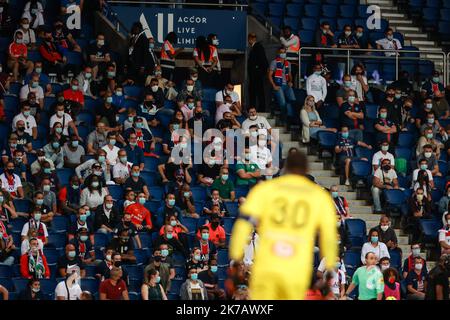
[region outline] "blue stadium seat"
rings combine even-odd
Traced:
[[[19,101],[18,97],[10,95],[6,95],[5,97],[4,95],[4,108],[5,112],[7,111],[16,113],[17,114],[19,110]]]
[[[359,146],[355,148],[355,151],[356,157],[361,158],[365,158],[369,160],[367,161],[371,161],[371,160],[373,156],[374,152],[373,148],[372,150],[362,147]]]
[[[355,8],[357,8],[353,5],[341,5],[340,8],[340,16],[343,18],[354,18],[355,14]],[[341,30],[340,28],[339,30]]]
[[[142,248],[151,248],[152,246],[152,238],[150,234],[146,232],[141,232],[140,231],[139,236],[142,246]]]
[[[191,187],[191,191],[194,199],[196,202],[206,201],[207,197],[207,193],[205,188],[200,186],[196,187]]]
[[[140,176],[144,181],[147,185],[147,186],[151,186],[156,185],[156,174],[152,172],[141,171]]]
[[[365,107],[366,111],[366,114],[367,118],[372,119],[377,119],[378,113],[378,106],[377,104],[367,103]]]
[[[440,160],[438,162],[439,170],[442,174],[443,176],[447,176],[448,170],[448,163],[444,161]]]
[[[141,300],[141,294],[137,292],[128,292],[129,297],[130,301],[137,301]]]
[[[84,291],[88,291],[92,294],[94,294],[98,292],[99,286],[99,282],[97,279],[89,278],[82,278],[80,281],[80,285],[82,290]]]
[[[405,147],[409,148],[413,146],[416,143],[414,134],[408,132],[400,132],[398,138],[397,146],[401,147]]]
[[[394,216],[394,212],[397,216],[401,211],[402,206],[404,206],[407,200],[405,194],[402,190],[398,189],[394,189],[388,190],[384,189],[383,192],[386,202],[386,211],[390,212],[391,215]]]
[[[314,33],[313,29],[308,29],[310,30],[301,30],[299,33],[300,38],[303,45],[304,44],[306,46],[312,46],[314,43]],[[303,20],[302,18],[302,23],[304,23],[304,20],[309,20],[308,18],[304,18]],[[303,72],[307,71],[305,70],[302,65]],[[304,25],[303,28],[305,29]]]
[[[47,247],[58,248],[64,248],[66,244],[67,238],[67,237],[66,233],[61,233],[49,232],[48,243]]]
[[[103,248],[107,246],[108,242],[108,239],[106,234],[100,232],[96,232],[94,235],[95,248],[96,247]]]
[[[321,6],[318,4],[306,4],[304,7],[304,15],[308,17],[316,18],[320,16]]]
[[[49,264],[53,264],[57,263],[58,260],[61,255],[61,251],[55,248],[44,248],[44,252],[43,252],[47,260],[48,265]]]
[[[229,262],[228,251],[226,250],[218,250],[217,258],[218,260],[218,266],[222,267],[229,266]]]
[[[152,199],[155,200],[159,201],[163,200],[164,195],[164,191],[162,187],[156,186],[152,186],[148,188]]]
[[[231,234],[232,229],[235,222],[235,219],[233,218],[223,218],[223,226],[225,230],[226,233]]]
[[[176,267],[175,269],[176,279],[185,279],[187,275],[186,274],[187,272],[185,267]]]
[[[346,269],[349,276],[352,276],[356,269],[361,265],[360,254],[359,252],[350,251],[346,251],[343,258]]]
[[[0,278],[11,278],[13,276],[13,272],[12,267],[8,265],[0,264]]]
[[[83,63],[83,58],[81,53],[72,51],[67,51],[65,55],[67,59],[67,63],[70,64],[78,66],[81,66]]]
[[[201,225],[197,224],[199,223],[199,219],[188,217],[183,217],[183,219],[182,224],[188,229],[190,233],[195,233],[197,232],[197,228]]]
[[[316,19],[312,18],[301,18],[301,23],[303,31],[304,30],[308,30],[313,32],[314,33],[316,29],[318,24]],[[310,42],[313,43],[313,41]],[[314,38],[314,35],[313,36]],[[301,39],[302,41],[302,38]]]
[[[95,265],[87,265],[86,263],[85,267],[86,277],[89,278],[94,278],[97,273],[97,266]]]
[[[282,23],[281,17],[275,16],[270,16],[269,19],[270,23],[274,26],[275,26],[279,28],[281,27],[281,23]]]
[[[64,216],[56,216],[56,214],[53,218],[51,225],[51,229],[54,231],[59,232],[67,231],[68,227],[68,221],[66,217]]]
[[[14,287],[15,290],[12,291],[19,292],[23,290],[27,287],[29,279],[17,278],[13,278],[12,280]]]
[[[217,91],[216,89],[210,88],[203,88],[203,100],[206,101],[211,102],[215,102],[215,98]]]
[[[334,149],[337,139],[337,134],[332,132],[324,131],[319,131],[318,133],[318,137],[319,145],[324,149]]]
[[[125,265],[124,268],[128,273],[129,277],[129,279],[138,280],[142,280],[143,278],[143,267],[140,265]]]
[[[322,8],[322,16],[328,18],[335,18],[337,17],[338,7],[339,6],[333,5],[323,5]]]
[[[434,185],[435,183],[435,188],[439,190],[445,190],[446,180],[446,178],[445,177],[435,176],[437,177],[433,177]]]
[[[370,17],[368,16],[371,14],[367,13],[367,10],[368,6],[366,5],[359,5],[357,8],[358,16],[361,18],[365,18]]]
[[[345,221],[345,225],[346,225],[350,236],[360,237],[365,238],[367,233],[366,223],[364,220],[360,219],[346,219]]]
[[[144,170],[146,171],[153,172],[157,172],[158,169],[157,168],[160,163],[160,160],[156,158],[152,157],[145,157],[144,160]]]
[[[9,291],[13,292],[14,290],[14,285],[13,281],[9,278],[0,278],[0,285],[4,287]]]
[[[141,280],[137,280],[133,279],[133,280],[130,279],[129,281],[128,290],[132,292],[136,292],[140,291],[142,282]]]
[[[41,289],[43,292],[48,293],[54,292],[57,284],[56,280],[50,279],[40,279]]]
[[[118,185],[109,185],[108,188],[109,193],[115,201],[123,199],[124,193],[122,186]]]
[[[300,4],[296,3],[290,3],[286,5],[286,16],[291,17],[299,18],[303,13],[302,7]]]
[[[438,232],[442,227],[442,222],[439,220],[431,219],[433,220],[420,219],[420,226],[423,233],[423,241],[426,243],[432,243],[436,244],[438,237]]]
[[[293,33],[297,33],[297,32],[299,29],[299,22],[298,18],[286,17],[285,17],[283,21],[283,26],[290,26]]]
[[[278,3],[269,3],[269,15],[272,16],[279,17],[283,16],[284,10],[284,4]]]
[[[163,205],[164,202],[157,200],[150,200],[152,201],[147,201],[144,206],[152,213],[153,213],[157,212],[159,208]]]
[[[440,10],[440,20],[450,22],[450,8],[445,8]]]
[[[25,219],[21,218],[15,218],[17,219],[12,219],[10,222],[11,227],[12,225],[12,231],[14,231],[21,232],[25,223],[27,223],[27,221]],[[17,206],[14,207],[16,207],[16,211],[21,212],[29,212],[27,211],[22,211],[17,209]],[[15,205],[15,200],[14,202]],[[18,199],[14,199],[16,200]]]
[[[343,30],[346,25],[351,25],[353,24],[353,20],[350,18],[339,18],[341,19],[337,19],[337,30]]]
[[[398,158],[402,158],[407,160],[407,161],[411,160],[412,155],[412,151],[411,148],[403,147],[396,147],[395,150],[395,157]]]
[[[170,292],[166,294],[168,295],[167,296],[168,300],[170,300],[175,301],[180,299],[179,293],[174,293]]]
[[[66,186],[69,184],[70,178],[73,174],[74,176],[74,171],[73,169],[65,168],[59,168],[61,169],[56,169],[56,173],[58,178],[61,185]]]
[[[15,82],[11,82],[9,86],[8,93],[17,96],[19,96],[20,90],[23,85],[21,84],[23,83]]]
[[[42,61],[42,57],[39,51],[34,50],[30,50],[27,55],[27,59],[33,62],[40,61]]]
[[[237,217],[239,213],[238,203],[236,202],[227,202],[226,205],[227,210],[230,215],[230,217]]]
[[[390,266],[396,268],[394,269],[400,270],[402,266],[402,257],[400,251],[397,249],[393,250],[389,250],[390,260]]]
[[[52,89],[52,93],[56,95],[61,92],[63,91],[63,86],[61,84],[57,83],[50,83]]]
[[[94,124],[94,116],[91,112],[81,111],[77,116],[77,121],[79,124],[83,124],[87,126],[93,126]],[[93,101],[89,103],[96,104],[97,104],[96,100],[91,99],[88,101]],[[89,108],[90,107],[86,107],[86,110],[95,110],[95,107]]]
[[[439,0],[426,0],[426,2],[425,6],[431,8],[440,8],[441,6],[441,1]]]
[[[249,187],[244,185],[240,186],[236,186],[235,189],[236,199],[238,199],[240,197],[246,197],[249,191]]]
[[[124,95],[136,98],[141,98],[144,92],[142,87],[138,86],[134,86],[132,85],[130,86],[124,86],[123,90],[124,90]]]
[[[180,294],[180,290],[181,286],[184,282],[184,280],[174,279],[172,279],[171,282],[171,286],[169,292],[170,293],[177,295],[179,295]]]
[[[136,258],[136,263],[138,264],[142,264],[147,262],[148,258],[147,251],[142,249],[135,249],[134,252],[134,254]]]

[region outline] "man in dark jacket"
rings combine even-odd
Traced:
[[[106,195],[104,199],[103,205],[97,207],[95,214],[95,230],[102,232],[107,233],[113,232],[113,230],[120,221],[119,212],[116,206],[114,206],[114,201],[112,195]]]
[[[148,65],[149,57],[149,42],[142,27],[141,23],[137,22],[133,24],[131,32],[131,36],[129,44],[129,54],[130,70],[134,76],[134,80],[142,84],[145,78],[144,76],[145,70]]]
[[[249,86],[250,106],[256,106],[258,111],[265,112],[266,108],[264,79],[266,79],[266,75],[267,71],[269,65],[267,60],[264,48],[261,43],[256,41],[256,34],[250,33],[248,36],[248,41],[250,48],[248,56],[248,61],[247,66],[249,78]],[[256,99],[258,99],[258,104],[256,104]]]

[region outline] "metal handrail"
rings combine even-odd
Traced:
[[[171,2],[145,1],[133,1],[111,0],[107,2],[109,3],[107,4],[146,4],[151,5],[174,6],[189,6],[196,7],[200,6],[217,7],[226,7],[239,8],[242,10],[241,11],[245,8],[249,7],[249,4],[231,4],[209,3],[183,3]]]
[[[343,48],[333,48],[311,47],[301,47],[299,51],[299,57],[298,61],[299,65],[298,68],[300,78],[301,72],[301,61],[302,57],[310,56],[302,54],[302,50],[309,50],[332,51],[345,51],[346,55],[327,54],[326,56],[330,57],[345,58],[347,59],[347,73],[350,73],[350,58],[368,59],[372,59],[389,60],[395,59],[396,71],[396,81],[398,78],[399,60],[420,60],[420,57],[403,57],[399,56],[399,53],[431,53],[438,54],[442,55],[443,67],[443,77],[444,85],[448,84],[447,73],[447,61],[450,57],[449,53],[446,57],[446,53],[441,50],[400,50],[378,49],[365,49]],[[398,53],[394,56],[381,56],[359,55],[351,55],[350,53],[351,51],[358,52],[393,52]],[[298,85],[300,89],[300,80]]]
[[[446,74],[447,76],[446,81],[447,79],[447,84],[450,83],[450,78],[449,80],[450,76],[449,78],[450,72],[449,67],[448,65],[450,61],[450,52],[448,52],[446,56],[446,68],[447,74]]]

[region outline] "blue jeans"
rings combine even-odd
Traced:
[[[291,103],[296,101],[296,100],[293,89],[290,86],[283,84],[278,91],[274,91],[274,95],[277,102],[280,108],[282,118],[286,119],[288,117],[292,117],[294,116],[293,112],[293,108]]]

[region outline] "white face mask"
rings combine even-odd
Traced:
[[[257,115],[253,116],[249,116],[249,119],[253,121],[257,119]]]
[[[151,87],[152,91],[153,92],[157,92],[159,87],[156,85]]]
[[[422,264],[418,263],[419,264],[415,264],[415,269],[420,270],[422,270],[423,266]]]
[[[383,271],[389,268],[391,266],[389,265],[381,265],[381,270]]]
[[[194,88],[194,86],[192,85],[188,85],[187,87],[187,91],[192,92]]]
[[[57,111],[58,118],[59,117],[63,117],[64,113],[64,111]]]
[[[386,231],[388,230],[389,226],[387,225],[383,225],[382,227],[381,225],[381,230],[385,232]]]
[[[423,199],[424,194],[423,196],[423,194],[419,194],[416,196],[418,201],[422,201]]]

